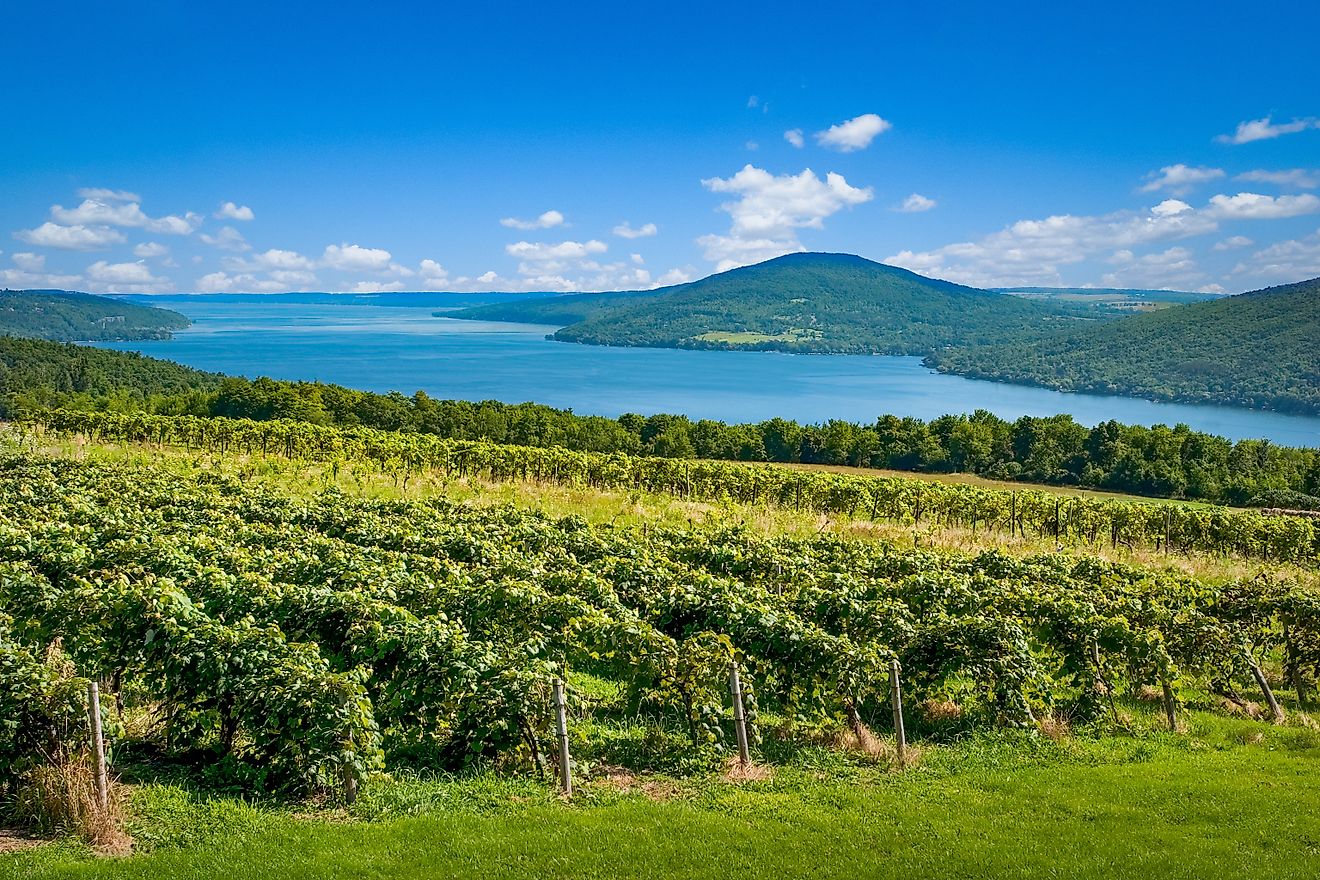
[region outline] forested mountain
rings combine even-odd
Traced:
[[[178,312],[135,304],[104,296],[55,290],[6,290],[0,291],[0,334],[65,341],[106,341],[168,338],[172,332],[188,326],[189,320]]]
[[[1063,331],[988,344],[961,346],[934,352],[929,361],[941,370],[984,379],[1033,384],[1062,390],[1131,395],[1182,402],[1227,404],[1300,413],[1320,413],[1320,278],[1312,280],[1134,316],[1113,323],[1072,325]]]
[[[923,355],[941,346],[969,342],[988,342],[1035,332],[1056,322],[1072,322],[1082,312],[1069,303],[1046,305],[925,277],[847,254],[792,254],[644,295],[591,294],[499,307],[489,306],[452,313],[452,317],[565,323],[553,338],[563,341],[609,345],[722,349],[730,348],[800,352]]]

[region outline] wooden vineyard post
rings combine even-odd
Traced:
[[[1163,697],[1163,702],[1169,729],[1176,732],[1177,728],[1176,709],[1176,703],[1172,689],[1167,674],[1161,674],[1161,682]]]
[[[730,687],[734,714],[735,732],[738,748],[740,765],[745,768],[750,764],[750,758],[746,722],[738,663],[732,662],[730,668]]]
[[[559,744],[560,785],[562,793],[567,797],[572,797],[572,778],[566,717],[566,703],[564,681],[557,677],[553,684],[554,701],[556,714],[556,727]]]
[[[344,800],[347,806],[353,806],[357,800],[358,788],[358,781],[354,768],[348,764],[343,767]]]
[[[890,665],[890,676],[891,698],[896,741],[896,751],[899,768],[904,770],[906,763],[906,736],[903,716],[900,674],[900,666],[897,659],[892,659]]]
[[[98,682],[93,680],[88,682],[88,713],[91,733],[90,740],[98,804],[103,811],[108,809],[108,777],[105,756]]]
[[[1280,724],[1284,719],[1284,713],[1259,665],[1252,661],[1250,665],[1252,674],[1261,690],[1271,711],[1273,721]]]

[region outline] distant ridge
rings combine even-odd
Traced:
[[[169,338],[173,331],[185,328],[191,323],[185,316],[173,311],[131,303],[109,297],[69,291],[42,289],[6,290],[0,291],[0,335],[63,341],[119,341]]]
[[[936,279],[848,254],[798,253],[723,272],[694,282],[640,294],[587,294],[505,306],[486,306],[454,312],[452,317],[561,323],[554,339],[588,344],[715,349],[775,350],[792,352],[924,355],[944,345],[996,341],[1062,318],[1060,309]]]
[[[1320,413],[1320,282],[1320,278],[1134,316],[1111,323],[1073,326],[1064,332],[936,352],[929,361],[942,370],[978,378],[1038,385],[1061,390],[1130,395],[1180,402],[1226,404],[1299,413]]]

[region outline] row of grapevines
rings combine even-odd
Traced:
[[[635,488],[706,499],[729,499],[920,525],[924,523],[1000,530],[1053,539],[1073,547],[1100,544],[1156,547],[1183,552],[1203,552],[1313,565],[1320,561],[1320,524],[1304,517],[1264,516],[1254,511],[1087,497],[1068,498],[1038,490],[1007,490],[898,477],[859,476],[713,461],[691,461],[503,445],[361,428],[329,428],[301,422],[232,420],[129,414],[56,411],[34,415],[32,425],[63,435],[80,434],[110,441],[151,442],[246,454],[277,454],[293,458],[335,462],[366,460],[388,470],[438,469],[451,473],[503,479],[529,479],[602,488]]]

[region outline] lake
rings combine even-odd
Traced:
[[[359,297],[341,302],[329,298],[156,296],[132,299],[180,311],[196,323],[170,340],[107,344],[103,347],[137,351],[203,369],[253,377],[320,381],[373,391],[423,391],[436,398],[537,402],[586,414],[675,413],[734,422],[761,420],[777,416],[813,423],[833,418],[866,423],[885,413],[929,419],[947,413],[969,413],[981,407],[1007,419],[1068,413],[1086,426],[1109,419],[1138,424],[1184,424],[1234,439],[1259,437],[1290,446],[1320,446],[1320,419],[1226,407],[1158,403],[1134,398],[1073,394],[937,374],[912,357],[797,355],[775,353],[596,347],[547,341],[545,326],[467,321],[433,317],[434,297],[410,307],[395,304],[400,300]]]

